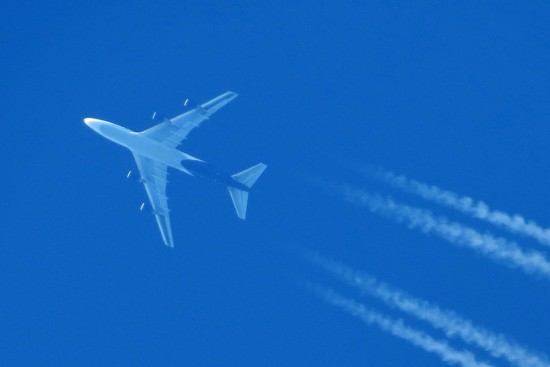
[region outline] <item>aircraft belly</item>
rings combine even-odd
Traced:
[[[129,147],[134,153],[147,157],[165,164],[170,167],[183,171],[186,173],[190,174],[190,172],[183,168],[180,163],[183,160],[188,159],[197,160],[197,158],[172,148],[168,147],[161,143],[143,136],[137,136]]]

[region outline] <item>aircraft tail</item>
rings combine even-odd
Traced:
[[[265,164],[261,163],[256,165],[238,173],[232,176],[233,178],[249,188],[251,188],[267,167]],[[234,206],[238,217],[244,220],[246,216],[248,197],[249,192],[244,190],[229,186],[228,189]]]

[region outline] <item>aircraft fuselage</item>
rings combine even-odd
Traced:
[[[160,142],[138,133],[113,123],[96,119],[88,118],[84,120],[87,125],[99,134],[108,139],[131,150],[132,152],[160,162],[190,175],[228,186],[235,187],[241,190],[248,191],[250,189],[229,175],[218,170],[210,164],[188,154],[167,146]]]

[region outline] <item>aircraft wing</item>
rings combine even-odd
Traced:
[[[238,96],[236,93],[229,91],[193,109],[171,119],[168,119],[161,123],[141,133],[172,148],[176,148],[184,140],[191,130],[199,126],[203,121],[207,119],[215,112]]]
[[[167,166],[144,156],[133,154],[141,176],[141,180],[144,185],[165,245],[172,247],[174,246],[172,236],[166,192],[167,176]]]

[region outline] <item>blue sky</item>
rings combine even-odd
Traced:
[[[420,299],[438,305],[544,355],[550,355],[550,279],[542,275],[532,275],[464,246],[457,246],[433,232],[407,228],[411,224],[349,202],[332,185],[345,185],[407,205],[429,210],[431,214],[516,243],[525,252],[533,250],[548,258],[550,249],[534,240],[402,191],[361,172],[372,165],[488,204],[490,208],[535,221],[542,228],[550,227],[550,176],[547,163],[550,110],[549,35],[550,5],[542,2],[291,2],[29,2],[1,4],[0,113],[4,134],[1,152],[3,194],[0,269],[0,365],[113,366],[311,365],[326,366],[447,366],[440,357],[361,320],[303,286],[308,282],[329,288],[385,316],[402,322],[496,367],[510,363],[458,338],[448,338],[429,324],[352,288],[300,255],[304,249],[316,251]],[[198,105],[228,90],[240,96],[192,134],[180,149],[234,173],[261,161],[269,166],[251,194],[247,222],[237,219],[225,189],[172,171],[168,188],[176,249],[164,247],[152,216],[138,211],[146,196],[142,186],[125,178],[134,165],[130,152],[101,138],[82,123],[84,117],[102,118],[140,132],[153,124],[149,116],[155,111],[171,117],[182,112],[185,98]]]

